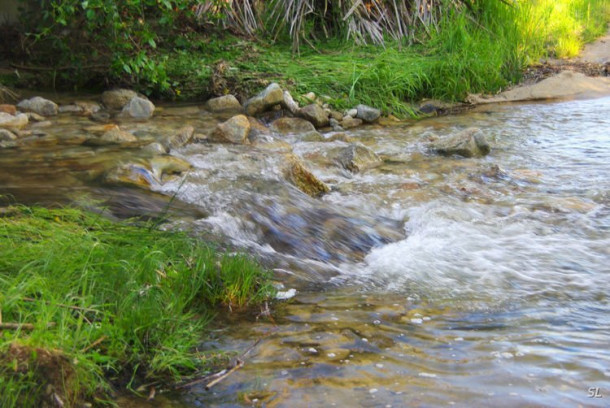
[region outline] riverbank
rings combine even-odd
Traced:
[[[220,253],[182,233],[160,231],[155,224],[114,223],[98,215],[71,208],[52,210],[34,207],[9,206],[0,208],[0,334],[0,405],[7,407],[39,406],[76,407],[88,403],[99,405],[111,404],[113,392],[128,390],[146,395],[153,395],[209,373],[214,366],[227,363],[229,357],[220,350],[199,350],[206,328],[220,308],[238,311],[266,302],[273,294],[268,273],[245,255]]]
[[[462,101],[470,94],[494,94],[520,82],[527,67],[537,64],[542,57],[570,58],[576,56],[584,44],[603,34],[610,17],[608,5],[602,1],[521,2],[508,4],[500,1],[483,2],[474,9],[462,5],[439,14],[429,28],[415,25],[407,43],[387,39],[383,45],[359,45],[336,35],[309,32],[295,53],[294,43],[281,34],[271,38],[263,29],[256,35],[234,35],[235,30],[221,30],[207,25],[204,33],[191,29],[176,34],[171,40],[152,32],[154,47],[143,47],[138,57],[123,59],[121,64],[102,63],[88,68],[78,61],[77,48],[71,48],[70,63],[54,68],[58,64],[48,63],[62,59],[61,50],[44,49],[37,54],[35,45],[27,57],[14,57],[2,71],[2,82],[12,86],[70,88],[95,88],[99,91],[118,85],[134,88],[152,97],[181,101],[202,101],[212,97],[233,94],[242,102],[274,81],[290,91],[297,102],[304,103],[306,94],[313,92],[339,111],[362,103],[381,109],[383,113],[405,118],[416,115],[423,99]],[[55,40],[60,42],[68,40],[59,35]],[[218,25],[229,24],[221,20]]]

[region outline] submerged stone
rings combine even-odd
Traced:
[[[456,134],[445,137],[433,142],[430,146],[431,150],[439,154],[447,156],[457,155],[469,158],[470,157],[478,157],[487,155],[490,151],[490,146],[481,131],[477,128],[468,128]]]

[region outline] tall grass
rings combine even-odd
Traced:
[[[77,402],[103,397],[108,391],[108,380],[136,378],[172,382],[205,368],[206,356],[194,351],[218,305],[224,305],[236,309],[265,300],[271,293],[268,273],[244,255],[222,255],[184,235],[124,224],[115,224],[97,216],[74,209],[49,210],[41,208],[17,207],[14,215],[0,218],[0,306],[3,322],[33,325],[33,330],[3,330],[0,339],[0,407],[25,406],[22,401],[36,401],[35,406],[48,398],[46,371],[52,367],[72,374],[51,385],[57,388],[60,382],[65,389],[55,391],[68,406],[75,406]],[[22,358],[15,357],[15,350],[27,350]],[[21,370],[18,365],[29,365],[30,369]],[[44,362],[41,353],[51,353]]]

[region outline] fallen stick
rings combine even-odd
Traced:
[[[229,376],[240,368],[244,366],[244,361],[237,358],[236,365],[228,371],[223,375],[222,375],[210,382],[205,386],[205,390],[209,390],[209,389]]]
[[[84,353],[94,347],[95,347],[107,339],[107,336],[103,335],[97,340],[92,343],[83,349],[81,352]]]
[[[94,309],[69,305],[58,303],[53,303],[51,302],[38,299],[26,297],[25,297],[21,300],[28,302],[36,302],[41,301],[46,304],[49,305],[61,307],[70,309],[72,310],[89,312],[96,313],[102,313],[101,311]]]
[[[36,329],[34,324],[26,323],[0,323],[0,330],[32,330]],[[55,326],[55,322],[51,322],[47,324],[47,328]]]

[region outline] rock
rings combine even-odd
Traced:
[[[247,143],[247,139],[251,128],[250,122],[246,116],[242,115],[237,115],[224,122],[219,124],[212,134],[211,138],[215,141],[226,142],[240,144]]]
[[[296,115],[299,109],[299,105],[298,104],[292,97],[289,91],[284,91],[283,94],[283,98],[282,107],[290,112],[294,115]]]
[[[17,114],[17,110],[15,105],[7,104],[0,104],[0,112],[9,113],[7,114],[15,115]]]
[[[161,143],[155,142],[154,142],[147,145],[142,148],[143,151],[149,154],[156,155],[166,154],[168,151],[165,146],[164,147]]]
[[[349,116],[353,118],[355,118],[356,117],[358,112],[357,109],[353,108],[354,109],[347,110],[345,116]]]
[[[318,132],[314,130],[302,135],[301,134],[300,141],[307,142],[322,142],[326,140],[323,135]]]
[[[8,130],[6,129],[1,129],[0,127],[0,141],[4,142],[9,141],[13,141],[17,139],[17,136]]]
[[[21,129],[25,127],[28,123],[28,118],[26,114],[21,113],[16,115],[12,115],[4,112],[0,112],[0,128]]]
[[[329,118],[327,113],[323,109],[323,108],[316,104],[311,104],[304,107],[299,110],[299,116],[300,116],[309,121],[317,128],[321,128],[329,125]]]
[[[365,146],[357,144],[351,144],[351,145],[341,150],[336,160],[341,166],[354,173],[356,173],[379,166],[384,162],[377,155],[377,154]]]
[[[250,130],[248,136],[249,142],[253,142],[261,138],[272,137],[272,132],[270,129],[263,125],[261,121],[253,117],[248,117],[250,124]]]
[[[103,111],[99,111],[91,114],[89,119],[96,122],[105,123],[109,122],[110,118],[110,114],[107,112]]]
[[[381,111],[378,109],[370,107],[366,105],[361,104],[356,106],[357,113],[355,117],[361,119],[366,122],[370,123],[376,121],[381,115]]]
[[[60,113],[81,113],[83,110],[83,108],[78,106],[75,104],[72,104],[68,105],[63,105],[59,106],[58,111]]]
[[[115,124],[107,124],[103,125],[96,125],[84,127],[83,130],[90,133],[102,134],[112,130],[119,129],[119,126]]]
[[[219,97],[210,99],[206,102],[205,107],[208,110],[215,113],[228,112],[239,112],[244,111],[240,103],[235,96],[231,95],[226,95]]]
[[[340,141],[348,143],[352,143],[353,141],[354,140],[344,133],[336,133],[325,140],[329,142]]]
[[[75,105],[81,109],[80,114],[84,116],[89,116],[98,112],[101,110],[101,106],[98,104],[94,102],[88,101],[77,101],[76,100]]]
[[[53,122],[49,121],[41,121],[39,122],[33,123],[31,126],[32,129],[39,129],[49,127],[53,125]]]
[[[20,110],[28,112],[33,112],[45,116],[50,116],[57,115],[58,111],[58,105],[51,101],[41,97],[37,96],[32,98],[21,101],[17,106]]]
[[[143,188],[148,188],[152,185],[157,185],[161,183],[148,168],[140,164],[132,163],[121,165],[111,169],[105,174],[104,179],[105,182],[111,184],[131,185]]]
[[[332,118],[339,122],[341,122],[343,118],[343,115],[339,112],[335,110],[330,110],[329,114],[330,118]]]
[[[102,103],[109,109],[121,110],[123,107],[131,100],[138,95],[135,91],[124,89],[117,89],[115,90],[106,91],[101,95]]]
[[[136,96],[129,101],[123,108],[121,115],[131,117],[135,119],[149,119],[153,115],[155,108],[154,104],[150,101],[142,97]]]
[[[185,126],[179,130],[175,135],[169,136],[164,139],[163,144],[167,149],[175,149],[183,146],[187,144],[192,142],[194,131],[194,127],[190,126]]]
[[[41,122],[46,120],[47,119],[43,116],[33,112],[29,112],[25,113],[28,118],[29,121],[32,122]]]
[[[305,119],[297,118],[284,117],[273,121],[270,127],[273,131],[282,134],[292,134],[305,133],[315,131],[314,125]]]
[[[430,146],[431,150],[439,154],[447,156],[454,155],[459,155],[465,157],[474,157],[487,155],[490,151],[490,147],[481,131],[477,128],[468,128],[456,134],[439,139],[433,142]]]
[[[310,92],[308,93],[303,95],[303,99],[304,98],[313,103],[314,102],[316,101],[316,94],[314,92]]]
[[[292,154],[287,155],[287,166],[285,172],[287,179],[303,192],[313,197],[317,197],[330,191],[330,188],[323,182],[317,178],[306,168],[298,157]]]
[[[184,160],[177,157],[171,156],[158,156],[160,157],[155,157],[150,160],[150,163],[152,170],[153,175],[159,180],[164,175],[178,174],[184,172],[188,170],[192,167],[190,163]]]
[[[273,106],[282,103],[284,99],[284,95],[280,86],[276,83],[272,83],[264,90],[253,98],[248,99],[244,105],[247,115],[254,116],[259,114],[267,110]]]
[[[132,143],[137,142],[138,139],[132,134],[128,132],[123,131],[117,128],[108,131],[101,136],[99,140],[103,144],[121,144]]]
[[[270,151],[287,153],[292,152],[292,146],[288,143],[269,134],[261,134],[259,133],[253,136],[251,131],[249,138],[253,146],[258,149]]]
[[[363,121],[362,119],[354,118],[350,116],[346,116],[341,120],[341,125],[344,129],[348,129],[360,126],[362,125]]]

